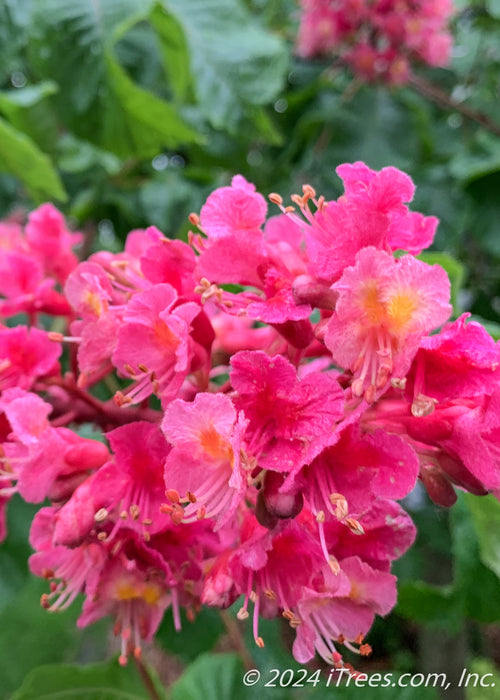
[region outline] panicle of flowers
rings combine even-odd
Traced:
[[[123,253],[98,252],[79,263],[72,248],[80,239],[69,232],[60,213],[47,204],[29,216],[28,225],[1,224],[0,269],[11,267],[15,274],[0,288],[2,320],[23,312],[26,325],[0,326],[0,536],[5,537],[5,509],[14,492],[30,502],[50,501],[37,514],[31,527],[31,570],[49,582],[41,604],[50,611],[66,609],[81,592],[85,595],[80,627],[110,614],[120,643],[120,663],[140,654],[143,641],[150,641],[167,609],[180,629],[182,608],[192,621],[202,605],[226,608],[240,599],[238,619],[250,618],[256,645],[266,645],[259,629],[259,617],[284,617],[296,633],[292,654],[303,664],[317,652],[330,664],[343,668],[342,647],[368,655],[367,636],[375,615],[386,615],[396,602],[396,579],[390,565],[410,547],[416,534],[412,521],[399,504],[419,480],[439,506],[452,506],[457,490],[500,496],[500,349],[484,329],[465,314],[451,322],[450,282],[440,265],[428,265],[415,256],[431,244],[438,221],[408,208],[415,189],[408,175],[390,166],[377,173],[361,162],[338,167],[346,192],[330,202],[308,185],[286,205],[276,192],[268,196],[275,210],[269,215],[266,199],[240,175],[210,195],[198,214],[191,215],[189,243],[169,239],[154,227],[129,233]],[[92,422],[97,438],[81,437],[79,426]]]
[[[381,81],[396,85],[406,83],[410,77],[412,65],[419,62],[434,66],[445,66],[449,62],[452,43],[448,25],[453,12],[452,0],[376,0],[369,2],[358,0],[300,0],[300,24],[296,44],[297,53],[306,58],[321,56],[335,57],[351,68],[355,75],[366,82]]]

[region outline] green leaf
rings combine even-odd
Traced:
[[[45,155],[29,137],[13,128],[9,123],[0,118],[0,172],[13,174],[23,182],[31,196],[37,203],[49,198],[66,202],[67,196],[58,174],[47,155]]]
[[[28,543],[29,531],[32,519],[38,507],[24,502],[17,494],[7,505],[7,536],[0,548],[0,611],[9,604],[11,600],[25,585],[30,575],[28,571],[27,561],[32,551]]]
[[[199,210],[203,202],[203,192],[200,187],[177,172],[165,172],[148,181],[139,191],[139,200],[144,220],[157,227],[167,235],[172,236],[177,233],[180,227],[186,223],[190,212]]]
[[[48,99],[58,91],[57,85],[51,81],[47,81],[19,89],[0,91],[0,113],[4,114],[13,127],[29,136],[44,150],[50,152],[54,149],[57,139],[57,126],[55,114]]]
[[[500,170],[500,144],[497,137],[483,130],[479,130],[471,143],[461,144],[461,146],[450,162],[449,167],[451,175],[464,183],[468,183]]]
[[[500,0],[486,0],[486,7],[490,15],[495,18],[500,19]]]
[[[199,654],[212,650],[217,641],[225,630],[218,610],[207,608],[200,611],[194,622],[189,622],[182,611],[182,630],[179,632],[175,630],[173,622],[172,615],[167,613],[164,617],[156,636],[157,641],[163,648],[176,655],[186,662],[194,660]]]
[[[35,669],[28,675],[20,688],[12,695],[12,700],[143,700],[150,697],[137,672],[132,663],[123,669],[115,659],[108,662],[83,666],[60,664],[42,666]],[[166,698],[165,692],[154,675],[152,679],[157,693],[160,698]],[[152,675],[151,669],[147,670]]]
[[[161,5],[157,5],[151,14],[149,19],[160,40],[160,49],[163,57],[164,65],[176,99],[181,102],[186,100],[191,83],[191,78],[189,68],[189,52],[184,33],[177,19],[166,11]]]
[[[147,18],[154,0],[48,0],[40,0],[36,5],[33,21],[34,38],[31,43],[30,54],[33,65],[42,78],[57,81],[61,92],[55,97],[62,120],[76,136],[89,141],[106,151],[110,151],[121,157],[150,158],[166,147],[173,148],[182,144],[200,141],[198,134],[186,124],[172,105],[132,81],[113,54],[113,46],[136,23]]]
[[[288,64],[288,53],[284,44],[279,38],[262,29],[238,0],[164,0],[164,7],[175,16],[184,29],[191,56],[191,70],[195,84],[195,90],[201,109],[214,127],[234,131],[243,115],[245,104],[258,106],[268,104],[275,98],[283,87]]]
[[[449,586],[438,586],[428,584],[422,581],[407,583],[398,586],[398,600],[396,612],[406,618],[419,623],[433,625],[450,630],[459,630],[463,622],[463,614],[460,604],[453,595],[453,588]]]
[[[30,57],[34,67],[44,77],[56,81],[60,87],[59,103],[67,114],[82,115],[95,103],[105,72],[103,56],[106,47],[114,42],[118,31],[125,19],[133,16],[136,21],[146,16],[152,0],[36,0],[33,9],[30,48]]]
[[[204,654],[188,667],[181,677],[171,688],[172,700],[233,700],[237,697],[243,699],[248,697],[248,692],[242,682],[244,671],[242,663],[236,654],[225,653],[223,654]]]
[[[26,27],[29,22],[30,8],[32,0],[3,0],[0,4],[0,83],[3,83],[11,71],[19,69],[21,65],[19,53],[26,40]]]
[[[50,613],[40,606],[40,595],[48,591],[48,582],[31,577],[18,594],[9,600],[9,605],[0,611],[0,691],[9,692],[19,687],[28,672],[38,665],[65,661],[72,662],[85,652],[93,660],[104,654],[107,626],[107,622],[101,622],[83,631],[76,628],[76,621],[79,611],[77,602],[67,611]]]
[[[451,286],[451,301],[454,311],[454,313],[457,317],[461,312],[459,305],[459,293],[462,287],[465,276],[465,268],[461,263],[451,256],[446,253],[434,251],[427,251],[420,254],[417,258],[430,265],[438,264],[445,269],[450,280]]]
[[[487,623],[500,621],[500,584],[497,576],[481,562],[478,540],[465,494],[461,493],[450,514],[450,519],[452,526],[452,531],[454,562],[454,583],[457,595],[462,602],[464,614],[481,622]]]
[[[480,497],[465,493],[464,498],[472,518],[479,545],[479,553],[482,563],[490,569],[500,578],[500,502],[491,495]]]
[[[57,146],[58,152],[58,156],[57,160],[59,168],[64,172],[69,173],[82,173],[95,167],[100,168],[108,175],[115,175],[119,173],[123,162],[115,155],[107,151],[105,151],[85,141],[78,139],[71,134],[64,134],[58,138]]]
[[[467,700],[500,700],[500,673],[498,668],[492,660],[483,658],[472,659],[470,666],[467,670],[467,674],[478,674],[479,679],[483,679],[484,686],[481,686],[481,682],[472,675],[467,685]]]
[[[107,51],[105,59],[107,69],[108,91],[106,107],[103,111],[102,133],[100,140],[102,146],[121,156],[153,157],[164,147],[174,148],[182,143],[200,141],[199,135],[182,121],[173,106],[133,83],[111,54]]]

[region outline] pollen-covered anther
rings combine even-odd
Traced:
[[[304,184],[302,188],[304,196],[308,198],[308,199],[312,199],[316,198],[316,192],[312,186],[308,184]]]
[[[292,202],[297,205],[300,209],[302,209],[306,206],[307,200],[308,199],[297,194],[292,194],[290,198],[291,198]]]
[[[367,388],[364,394],[365,401],[369,404],[373,403],[375,399],[376,387],[372,384],[367,387]]]
[[[135,372],[131,365],[127,363],[127,364],[124,365],[124,368],[127,373],[130,376],[135,376]]]
[[[82,343],[82,338],[79,337],[65,336],[61,333],[52,331],[47,333],[47,338],[53,342]],[[3,362],[8,362],[6,368],[3,364],[0,364],[0,370],[4,371],[3,370],[9,367],[11,363],[8,359]]]
[[[206,510],[205,506],[203,506],[199,508],[196,515],[198,521],[204,519],[206,514]]]
[[[117,391],[114,396],[114,401],[117,406],[121,407],[132,404],[133,403],[132,399],[128,396],[127,396],[120,391]]]
[[[265,645],[263,640],[261,636],[255,638],[255,642],[259,648],[264,648]]]
[[[340,653],[336,651],[332,653],[332,661],[333,665],[337,667],[341,666],[343,661],[342,657]]]
[[[65,336],[61,333],[52,331],[47,333],[47,338],[53,342],[63,342]],[[1,367],[0,365],[0,369],[3,369],[2,365]]]
[[[101,532],[97,534],[97,539],[102,542],[106,540],[107,539],[107,535],[105,532]]]
[[[194,291],[201,295],[201,299],[202,303],[204,303],[213,297],[215,297],[219,303],[222,303],[223,290],[213,283],[210,283],[206,278],[202,278],[199,284],[195,287]]]
[[[360,522],[354,518],[350,517],[349,517],[345,519],[345,523],[349,529],[353,532],[353,534],[361,535],[365,532]]]
[[[100,508],[94,515],[94,520],[99,523],[103,522],[107,518],[109,514],[107,510],[104,508]]]
[[[361,656],[367,656],[371,654],[372,652],[372,648],[369,644],[365,643],[360,645],[359,650]]]
[[[268,199],[274,204],[278,206],[282,206],[283,202],[283,198],[277,193],[272,193],[268,194]]]
[[[321,510],[317,512],[316,517],[316,521],[319,523],[324,523],[326,518],[325,514],[323,510]]]
[[[187,491],[186,493],[186,497],[189,502],[191,503],[195,503],[197,502],[197,498],[193,492]]]
[[[199,227],[200,223],[200,218],[198,214],[193,212],[189,214],[188,218],[190,222],[193,226]]]
[[[152,519],[148,518],[146,518],[142,520],[142,523],[144,526],[148,526],[152,525],[153,522]]]
[[[341,645],[344,644],[345,640],[345,636],[343,634],[339,634],[339,636],[337,638],[337,643]]]
[[[139,371],[145,373],[149,373],[150,370],[147,367],[147,366],[142,363],[139,363],[138,366]]]
[[[129,509],[130,514],[133,520],[135,521],[139,518],[140,514],[140,509],[138,505],[134,504],[132,504]]]
[[[256,591],[252,590],[249,595],[251,602],[255,604],[257,602],[258,598]]]
[[[438,402],[436,399],[426,396],[423,394],[419,394],[414,400],[411,407],[411,412],[414,417],[424,417],[429,415],[433,413]]]
[[[407,379],[406,377],[402,378],[392,377],[391,380],[391,386],[396,389],[404,390],[406,387]]]
[[[194,595],[195,589],[195,582],[192,580],[188,580],[184,581],[184,591],[192,595]]]
[[[363,396],[364,390],[364,380],[360,378],[357,378],[352,381],[351,387],[352,395],[359,398]],[[356,368],[354,368],[354,371],[356,371]]]
[[[173,504],[171,507],[171,513],[170,511],[171,518],[175,525],[176,524],[180,524],[182,521],[184,517],[184,510],[180,504]]]
[[[330,568],[335,575],[339,574],[341,570],[340,565],[338,561],[333,555],[329,555],[328,562]]]
[[[46,592],[41,595],[40,601],[40,605],[45,609],[49,609],[50,605],[50,601],[49,596]]]
[[[277,596],[275,592],[270,589],[266,589],[264,592],[264,594],[269,600],[274,601],[277,599]]]
[[[335,508],[335,515],[337,519],[342,520],[347,517],[348,513],[348,506],[346,498],[342,494],[336,493],[332,493],[329,497],[330,501]]]
[[[167,489],[165,493],[166,497],[168,498],[171,503],[177,503],[177,505],[180,501],[180,496],[177,490],[175,489]]]
[[[120,518],[124,520],[128,518],[128,514],[126,510],[122,510],[119,515]]]
[[[243,607],[239,609],[237,613],[237,619],[242,620],[244,620],[248,618],[249,616],[248,610]]]

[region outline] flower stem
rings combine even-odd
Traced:
[[[133,656],[134,661],[141,678],[141,680],[151,700],[163,700],[155,687],[155,686],[147,668],[141,659]]]
[[[419,76],[412,75],[410,79],[410,84],[420,93],[442,107],[457,111],[466,118],[476,122],[495,135],[500,136],[500,125],[485,114],[474,109],[465,104],[453,99],[449,94],[433,83]]]

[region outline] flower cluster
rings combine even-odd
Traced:
[[[376,614],[385,616],[396,602],[396,579],[389,569],[414,541],[415,526],[399,504],[419,478],[436,504],[452,506],[458,487],[475,494],[500,493],[500,349],[480,325],[463,316],[450,323],[450,283],[444,270],[415,257],[432,242],[438,221],[408,209],[415,188],[409,177],[391,166],[376,172],[359,162],[338,167],[346,191],[337,201],[324,201],[309,185],[286,206],[278,194],[269,195],[277,214],[268,217],[268,202],[241,175],[212,193],[193,222],[188,242],[168,239],[154,227],[130,232],[123,253],[98,252],[80,264],[71,250],[79,235],[69,233],[60,214],[49,204],[32,213],[25,227],[2,223],[0,266],[13,272],[0,277],[4,320],[23,313],[28,326],[0,326],[0,509],[15,492],[31,503],[50,502],[38,511],[31,528],[31,570],[50,582],[41,602],[48,610],[64,610],[80,592],[85,595],[80,627],[111,614],[122,642],[121,662],[140,652],[142,640],[150,641],[168,607],[179,629],[182,608],[191,620],[202,605],[226,608],[242,597],[238,618],[252,617],[255,642],[263,647],[258,618],[283,616],[296,632],[293,654],[303,664],[319,652],[328,663],[342,667],[341,646],[366,654],[371,650],[364,640]],[[80,437],[78,426],[89,422],[103,431],[102,441]]]
[[[350,67],[357,76],[366,81],[382,80],[391,84],[402,84],[408,81],[412,64],[417,61],[433,66],[445,66],[449,61],[452,39],[446,27],[454,9],[450,0],[375,0],[368,2],[357,0],[301,0],[301,19],[297,42],[297,52],[302,56],[334,55]]]

